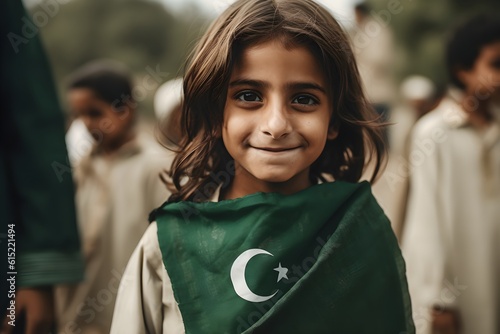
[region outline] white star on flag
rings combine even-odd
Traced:
[[[273,269],[274,270],[278,272],[278,276],[277,281],[278,283],[282,278],[288,279],[288,278],[287,274],[288,270],[287,268],[283,268],[281,265],[281,263],[280,262],[278,267]]]

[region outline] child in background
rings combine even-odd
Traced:
[[[384,151],[379,125],[363,94],[354,58],[345,34],[327,10],[312,1],[241,0],[234,3],[215,21],[198,45],[184,77],[184,99],[180,148],[170,171],[174,191],[167,204],[153,212],[151,224],[130,260],[120,287],[111,333],[413,333],[411,311],[402,258],[389,222],[371,194],[368,182],[357,183],[370,156],[375,160],[374,179],[378,173]]]
[[[410,190],[405,230],[403,235],[402,246],[408,266],[408,280],[412,297],[415,325],[418,333],[500,334],[500,127],[500,18],[486,15],[480,15],[462,24],[454,33],[447,46],[447,66],[452,84],[461,89],[462,95],[457,101],[447,96],[437,108],[421,118],[414,127],[410,154],[420,154],[423,158],[413,165],[410,176]]]
[[[131,98],[131,81],[126,70],[119,64],[107,61],[100,61],[85,66],[74,74],[69,85],[68,96],[70,107],[75,116],[83,121],[96,143],[89,155],[81,159],[75,170],[75,176],[77,188],[76,201],[86,267],[86,277],[84,283],[77,285],[59,287],[56,292],[56,302],[58,311],[59,333],[109,333],[113,309],[118,286],[125,266],[131,254],[147,227],[147,219],[149,212],[168,198],[169,193],[159,177],[160,171],[171,163],[163,152],[153,149],[154,141],[149,141],[139,135],[136,126],[136,117],[135,103]]]

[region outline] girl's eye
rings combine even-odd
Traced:
[[[236,99],[245,102],[262,102],[262,100],[256,93],[248,91],[240,93],[236,97]]]
[[[299,96],[298,96],[291,102],[295,104],[306,105],[315,105],[319,103],[318,100],[308,95],[301,95]]]

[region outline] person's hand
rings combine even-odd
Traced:
[[[432,311],[432,322],[433,334],[458,334],[460,331],[460,320],[458,312],[454,310],[434,308]]]
[[[51,287],[34,287],[32,288],[19,288],[16,294],[15,301],[16,311],[15,309],[16,320],[15,322],[16,326],[12,326],[7,323],[11,320],[7,317],[5,318],[2,325],[1,334],[12,334],[16,333],[31,334],[46,334],[51,332],[54,322],[54,309],[53,292]],[[24,331],[19,330],[24,327]]]

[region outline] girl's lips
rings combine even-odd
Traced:
[[[256,147],[252,146],[254,149],[271,152],[279,152],[290,151],[299,148],[299,146],[287,147]]]

